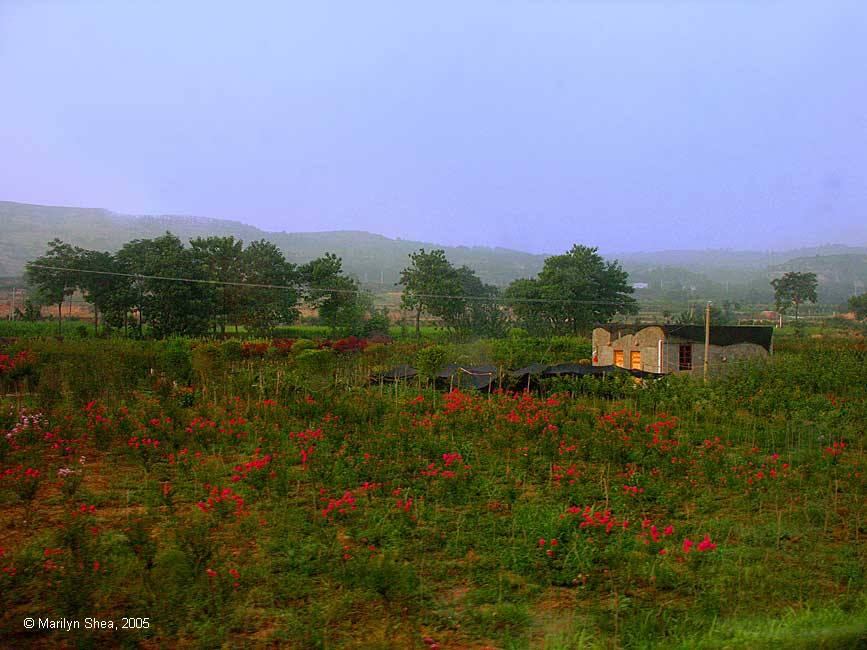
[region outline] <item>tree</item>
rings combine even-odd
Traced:
[[[294,288],[244,287],[240,296],[239,305],[243,312],[242,321],[253,330],[259,332],[270,332],[277,324],[294,322],[299,314],[297,307],[300,291]],[[249,244],[241,256],[244,281],[251,284],[270,285],[277,287],[296,287],[299,279],[297,267],[286,260],[283,254],[276,245],[263,239]]]
[[[463,295],[460,276],[454,267],[445,256],[445,250],[437,249],[427,252],[423,248],[409,255],[412,264],[402,270],[398,284],[404,286],[401,305],[403,309],[415,311],[416,336],[420,338],[420,324],[421,314],[425,312],[453,323],[464,310],[465,304],[455,297]]]
[[[39,299],[47,305],[57,305],[58,313],[58,334],[62,334],[62,306],[66,297],[73,294],[77,285],[78,276],[75,271],[76,261],[76,250],[69,244],[63,242],[59,239],[55,239],[48,243],[47,253],[26,265],[26,274],[29,282],[36,287]]]
[[[867,293],[849,297],[848,304],[849,308],[854,312],[857,318],[862,320],[867,319]]]
[[[243,281],[243,242],[231,236],[225,237],[212,236],[205,238],[200,237],[190,241],[192,255],[204,276],[216,283],[206,287],[212,298],[210,303],[213,307],[213,314],[209,315],[215,327],[219,327],[221,334],[225,334],[227,322],[239,323],[244,313],[243,287],[232,284],[220,284]]]
[[[817,277],[815,273],[809,272],[787,272],[782,277],[772,280],[770,284],[774,289],[777,312],[785,313],[789,305],[794,305],[795,311],[795,319],[798,320],[798,312],[800,304],[804,302],[817,302]]]
[[[617,262],[606,262],[597,252],[598,248],[579,245],[574,245],[569,252],[547,258],[537,278],[516,280],[506,290],[507,303],[526,329],[561,334],[576,333],[590,328],[594,323],[607,320],[617,313],[637,313],[636,300],[629,295],[634,291],[627,281],[628,275]]]
[[[455,270],[461,287],[460,292],[466,299],[458,302],[462,303],[463,309],[454,325],[455,329],[464,333],[473,333],[493,337],[502,336],[505,332],[507,323],[505,314],[498,301],[500,290],[495,286],[483,282],[470,267],[464,265]]]
[[[209,316],[214,310],[214,297],[208,285],[196,281],[207,279],[199,261],[190,249],[185,248],[179,238],[167,232],[164,236],[153,239],[134,240],[126,244],[117,254],[118,264],[124,271],[141,277],[132,278],[132,303],[139,310],[139,334],[142,335],[142,323],[147,322],[151,327],[155,336],[162,337],[174,335],[195,336],[203,335],[208,330]],[[188,281],[182,281],[168,278],[183,278]]]
[[[357,282],[343,273],[341,258],[331,253],[326,253],[323,257],[317,258],[299,267],[299,275],[304,287],[305,300],[309,306],[317,309],[321,321],[330,327],[333,335],[338,328],[351,329],[359,325],[366,311],[366,304],[360,294]]]
[[[84,299],[94,306],[94,327],[97,332],[101,312],[105,321],[114,326],[125,325],[127,316],[133,303],[132,281],[129,277],[113,274],[123,272],[114,256],[109,253],[76,248],[74,267],[78,269],[77,285],[84,294]]]
[[[697,309],[692,305],[689,310],[680,313],[675,319],[675,323],[680,325],[689,324],[704,324],[706,315],[705,309]],[[712,325],[716,325],[731,324],[732,318],[725,304],[723,309],[715,305],[711,305],[710,310],[710,321]]]

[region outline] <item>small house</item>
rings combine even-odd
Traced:
[[[612,323],[596,326],[592,334],[593,366],[617,366],[628,369],[656,373],[686,372],[703,369],[705,349],[705,327],[701,325],[678,325],[670,324],[632,325]],[[773,328],[768,326],[710,326],[709,367],[718,367],[730,361],[753,357],[766,357],[771,355]]]

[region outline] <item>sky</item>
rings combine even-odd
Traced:
[[[501,246],[536,252],[562,252],[574,243],[599,246],[603,253],[700,248],[775,250],[826,243],[867,244],[867,2],[844,0],[543,1],[330,2],[151,0],[0,0],[0,200],[104,208],[130,214],[184,214],[239,220],[270,231],[364,230],[394,237],[448,244]]]

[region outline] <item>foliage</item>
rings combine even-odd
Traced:
[[[771,282],[774,292],[777,310],[783,313],[793,304],[795,311],[795,316],[797,320],[799,306],[804,302],[816,302],[818,281],[815,273],[809,272],[797,272],[793,271],[785,273],[782,277],[773,279]]]
[[[534,333],[553,332],[559,334],[574,334],[586,331],[595,323],[609,320],[616,313],[636,313],[636,301],[629,295],[634,291],[627,281],[628,275],[617,262],[605,262],[595,248],[575,245],[565,254],[548,257],[538,278],[515,280],[507,289],[505,295],[507,302],[523,327]]]
[[[867,293],[862,294],[850,297],[848,301],[848,306],[855,314],[857,318],[862,320],[867,319]]]
[[[76,265],[75,258],[76,252],[74,248],[58,239],[49,242],[46,254],[29,263],[26,268],[28,281],[37,288],[39,299],[47,305],[57,305],[58,325],[58,333],[62,332],[62,302],[74,292],[76,284],[76,275],[74,269]]]
[[[738,305],[730,301],[724,301],[722,307],[712,304],[710,307],[710,321],[712,325],[720,325],[735,324],[734,310],[738,309]],[[676,324],[705,324],[705,309],[692,307],[689,311],[682,312],[674,318]]]
[[[307,305],[318,310],[320,320],[331,329],[333,335],[338,329],[350,330],[360,327],[365,315],[372,306],[371,302],[362,295],[356,281],[343,273],[341,259],[335,255],[328,253],[301,266],[299,270],[300,276],[305,286],[305,297]]]
[[[116,255],[118,264],[125,272],[134,276],[131,285],[126,289],[139,313],[139,332],[146,321],[157,337],[176,335],[196,336],[204,334],[208,330],[209,317],[213,312],[214,296],[209,286],[201,281],[207,280],[205,272],[193,251],[184,247],[180,239],[170,233],[150,240],[134,240],[126,244]],[[193,281],[179,281],[163,278],[188,278]]]
[[[444,347],[436,345],[430,345],[419,350],[416,355],[415,364],[421,376],[428,380],[432,380],[445,364],[448,358],[448,353]]]
[[[33,603],[40,603],[40,617],[150,617],[149,628],[37,632],[42,645],[116,646],[119,633],[130,647],[858,647],[867,632],[865,546],[862,544],[866,485],[863,422],[867,419],[863,384],[864,344],[851,330],[798,339],[785,332],[775,341],[775,357],[758,362],[741,362],[706,384],[684,376],[637,382],[634,377],[553,379],[538,392],[445,393],[421,388],[415,379],[390,386],[367,386],[366,352],[338,353],[310,348],[284,355],[257,354],[266,341],[26,340],[33,386],[28,397],[0,399],[0,574],[6,620],[19,621],[33,613]],[[491,342],[432,347],[430,373],[446,356],[489,354]],[[509,341],[535,353],[549,345],[575,352],[588,343],[515,337]],[[20,624],[0,629],[4,646],[27,646],[35,637],[22,633]],[[410,342],[380,347],[389,361],[418,351]],[[25,347],[8,348],[6,367]]]
[[[272,285],[276,288],[262,287],[242,287],[240,303],[244,312],[235,321],[245,323],[252,331],[262,334],[270,334],[278,324],[294,322],[298,317],[297,304],[300,298],[299,275],[295,266],[286,261],[281,251],[273,244],[264,240],[258,240],[248,245],[241,255],[245,282],[262,285]]]
[[[420,336],[420,318],[422,313],[427,313],[441,320],[444,325],[465,337],[471,333],[487,336],[501,336],[506,326],[506,317],[497,301],[499,294],[497,287],[484,283],[469,266],[456,267],[446,258],[444,250],[436,249],[429,252],[421,249],[409,255],[412,265],[402,270],[399,284],[403,285],[401,308],[416,311],[416,337]]]
[[[447,322],[454,322],[463,309],[462,301],[453,299],[463,294],[461,280],[452,264],[447,259],[444,250],[438,248],[427,253],[424,248],[409,254],[411,265],[402,270],[399,283],[403,288],[401,307],[416,312],[416,335],[419,335],[421,313],[429,313]]]

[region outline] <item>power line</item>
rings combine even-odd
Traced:
[[[93,270],[44,265],[31,263],[30,267],[57,271],[61,271],[141,279],[184,282],[214,285],[220,285],[297,291],[299,286],[241,282],[235,281],[188,278]],[[417,298],[446,299],[497,302],[505,303],[566,304],[604,305],[621,307],[625,306],[624,302],[610,301],[578,300],[534,298],[512,298],[488,296],[473,296],[449,294],[412,294]],[[374,296],[372,292],[360,290],[328,288],[316,288],[306,287],[306,291],[314,291],[324,293],[339,293]]]

